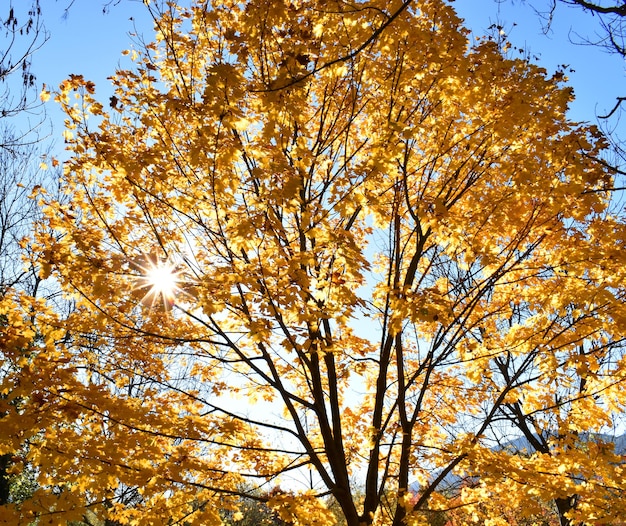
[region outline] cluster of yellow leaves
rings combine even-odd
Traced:
[[[331,526],[336,524],[336,517],[320,500],[313,495],[307,494],[291,495],[283,493],[277,493],[268,501],[268,505],[277,512],[280,519],[295,526]]]
[[[541,453],[483,450],[471,452],[466,466],[471,474],[478,474],[462,490],[462,498],[470,504],[460,512],[466,517],[491,517],[501,514],[506,517],[507,510],[516,510],[517,518],[537,516],[549,517],[554,515],[550,513],[546,505],[557,499],[568,501],[574,494],[578,503],[566,514],[573,524],[611,523],[619,518],[613,508],[620,505],[619,494],[624,490],[622,481],[623,471],[622,455],[614,453],[614,444],[590,437],[585,439],[568,437],[556,442],[550,454]]]

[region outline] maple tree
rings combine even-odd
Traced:
[[[609,2],[602,2],[583,0],[558,0],[563,4],[582,9],[582,11],[596,17],[603,32],[594,38],[586,43],[602,46],[609,51],[622,55],[626,55],[626,47],[624,43],[624,17],[626,17],[626,5],[623,1]],[[549,13],[547,17],[550,22],[556,10],[557,0],[549,0],[548,5]]]
[[[28,375],[12,385],[8,396],[30,400],[18,410],[6,405],[1,440],[29,437],[29,462],[38,467],[39,487],[31,499],[10,510],[17,523],[37,518],[43,524],[83,518],[87,512],[124,524],[220,524],[224,509],[236,515],[243,498],[261,498],[281,521],[300,525],[336,523],[326,497],[331,494],[347,526],[425,524],[440,512],[459,509],[469,518],[493,525],[506,523],[502,509],[533,516],[556,504],[561,524],[605,522],[624,514],[622,459],[609,445],[582,440],[585,435],[617,428],[623,408],[624,258],[625,223],[610,201],[614,175],[600,160],[606,142],[596,128],[566,119],[571,90],[529,61],[511,58],[492,41],[470,42],[452,7],[442,1],[349,3],[329,0],[286,2],[258,1],[152,5],[156,38],[127,52],[134,66],[111,77],[116,90],[107,107],[96,99],[94,84],[75,74],[54,95],[67,114],[65,137],[70,154],[62,180],[68,203],[40,195],[47,221],[35,240],[43,277],[54,276],[77,306],[64,320],[46,305],[36,304],[39,339],[25,339],[24,317],[13,317],[2,343],[28,366]],[[524,455],[502,446],[521,433],[536,444]],[[451,476],[474,480],[454,493],[447,484]]]
[[[38,168],[38,157],[45,153],[38,143],[40,139],[37,129],[43,120],[32,65],[32,56],[48,37],[41,20],[41,10],[38,0],[15,6],[10,1],[3,9],[3,16],[0,22],[0,257],[0,333],[2,337],[0,348],[0,423],[10,434],[13,430],[9,422],[4,419],[6,403],[16,409],[24,399],[7,395],[22,372],[10,348],[10,342],[21,335],[28,338],[29,332],[25,328],[25,319],[32,318],[32,300],[44,291],[30,246],[23,239],[31,230],[39,212],[35,203],[27,198],[34,187],[43,183],[45,177]],[[28,497],[34,485],[34,475],[24,463],[25,445],[17,436],[13,436],[0,447],[0,505],[20,501]],[[16,326],[10,327],[17,312],[23,317]],[[16,118],[29,116],[21,122]]]
[[[609,53],[618,55],[622,57],[626,56],[625,31],[626,3],[619,1],[602,2],[582,0],[547,0],[549,1],[533,2],[528,3],[542,20],[544,33],[549,33],[555,20],[558,20],[566,14],[557,7],[566,6],[570,9],[577,9],[589,15],[582,25],[571,27],[569,31],[570,41],[578,45],[587,46],[595,46]],[[612,140],[612,147],[615,159],[610,162],[620,174],[624,176],[623,163],[625,157],[624,140],[619,136],[618,125],[626,96],[617,96],[614,102],[607,101],[608,105],[605,110],[597,113],[597,117],[603,125],[603,130]],[[563,64],[563,70],[567,69],[569,65]]]
[[[38,338],[33,328],[37,326],[35,306],[43,301],[34,298],[54,299],[54,291],[42,282],[31,247],[25,238],[29,233],[40,214],[36,204],[28,197],[33,187],[46,183],[46,173],[38,168],[41,151],[38,146],[23,144],[23,135],[6,126],[0,134],[0,142],[4,147],[0,147],[0,386],[0,425],[3,429],[3,440],[0,446],[0,506],[20,502],[28,498],[35,487],[34,472],[26,460],[28,446],[26,421],[25,426],[4,417],[9,413],[21,411],[31,394],[19,389],[19,385],[26,386],[28,373],[27,342],[33,342]]]

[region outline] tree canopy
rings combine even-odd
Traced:
[[[622,456],[600,435],[619,432],[624,403],[622,350],[626,318],[623,211],[611,201],[615,176],[601,159],[607,143],[596,127],[569,121],[565,113],[573,95],[561,79],[487,40],[471,43],[452,7],[443,1],[224,1],[150,6],[156,26],[153,43],[138,42],[128,53],[135,65],[112,76],[116,94],[107,102],[98,101],[93,83],[75,74],[52,95],[67,113],[65,137],[69,154],[61,180],[66,202],[38,193],[46,217],[34,241],[43,278],[54,277],[77,308],[66,317],[34,299],[21,310],[3,307],[2,347],[19,368],[2,381],[0,455],[28,442],[27,463],[35,467],[39,485],[31,499],[7,509],[8,523],[60,523],[94,514],[122,524],[218,524],[247,499],[262,500],[276,517],[291,525],[332,525],[340,518],[347,526],[428,524],[435,512],[454,514],[465,524],[506,524],[511,512],[530,516],[551,508],[561,524],[588,524],[620,518],[625,511]],[[524,451],[511,446],[520,435],[530,444]]]

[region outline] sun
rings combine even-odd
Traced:
[[[147,289],[147,291],[142,299],[142,303],[151,307],[161,305],[166,309],[173,306],[177,295],[180,291],[180,271],[177,266],[168,260],[162,260],[149,256],[140,264],[134,264],[140,273],[137,288],[143,290]]]
[[[145,276],[146,285],[150,288],[150,292],[156,296],[160,295],[166,298],[170,298],[174,296],[176,291],[178,288],[178,277],[175,266],[167,262],[162,264],[160,263],[147,269]]]

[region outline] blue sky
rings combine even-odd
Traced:
[[[610,55],[595,47],[573,44],[571,40],[581,39],[576,34],[593,37],[599,29],[596,18],[577,9],[558,4],[550,33],[545,34],[543,23],[528,1],[512,0],[455,0],[454,5],[475,35],[481,35],[494,23],[503,26],[513,45],[529,50],[550,73],[560,64],[570,64],[575,71],[569,74],[570,84],[575,88],[576,100],[572,106],[571,117],[576,120],[595,122],[595,117],[609,111],[615,103],[616,96],[626,96],[625,61],[618,56]],[[128,66],[129,62],[120,52],[133,46],[129,33],[143,34],[147,40],[151,40],[151,22],[142,3],[136,0],[123,0],[112,6],[107,14],[102,13],[103,0],[75,0],[66,17],[64,11],[70,0],[44,0],[43,5],[44,22],[50,33],[50,40],[35,54],[33,66],[39,82],[54,87],[71,73],[83,75],[97,84],[99,97],[106,100],[110,94],[107,79],[119,65]],[[61,134],[62,115],[49,104],[47,113],[51,119],[55,136]],[[532,0],[537,7],[549,5],[549,0]]]

